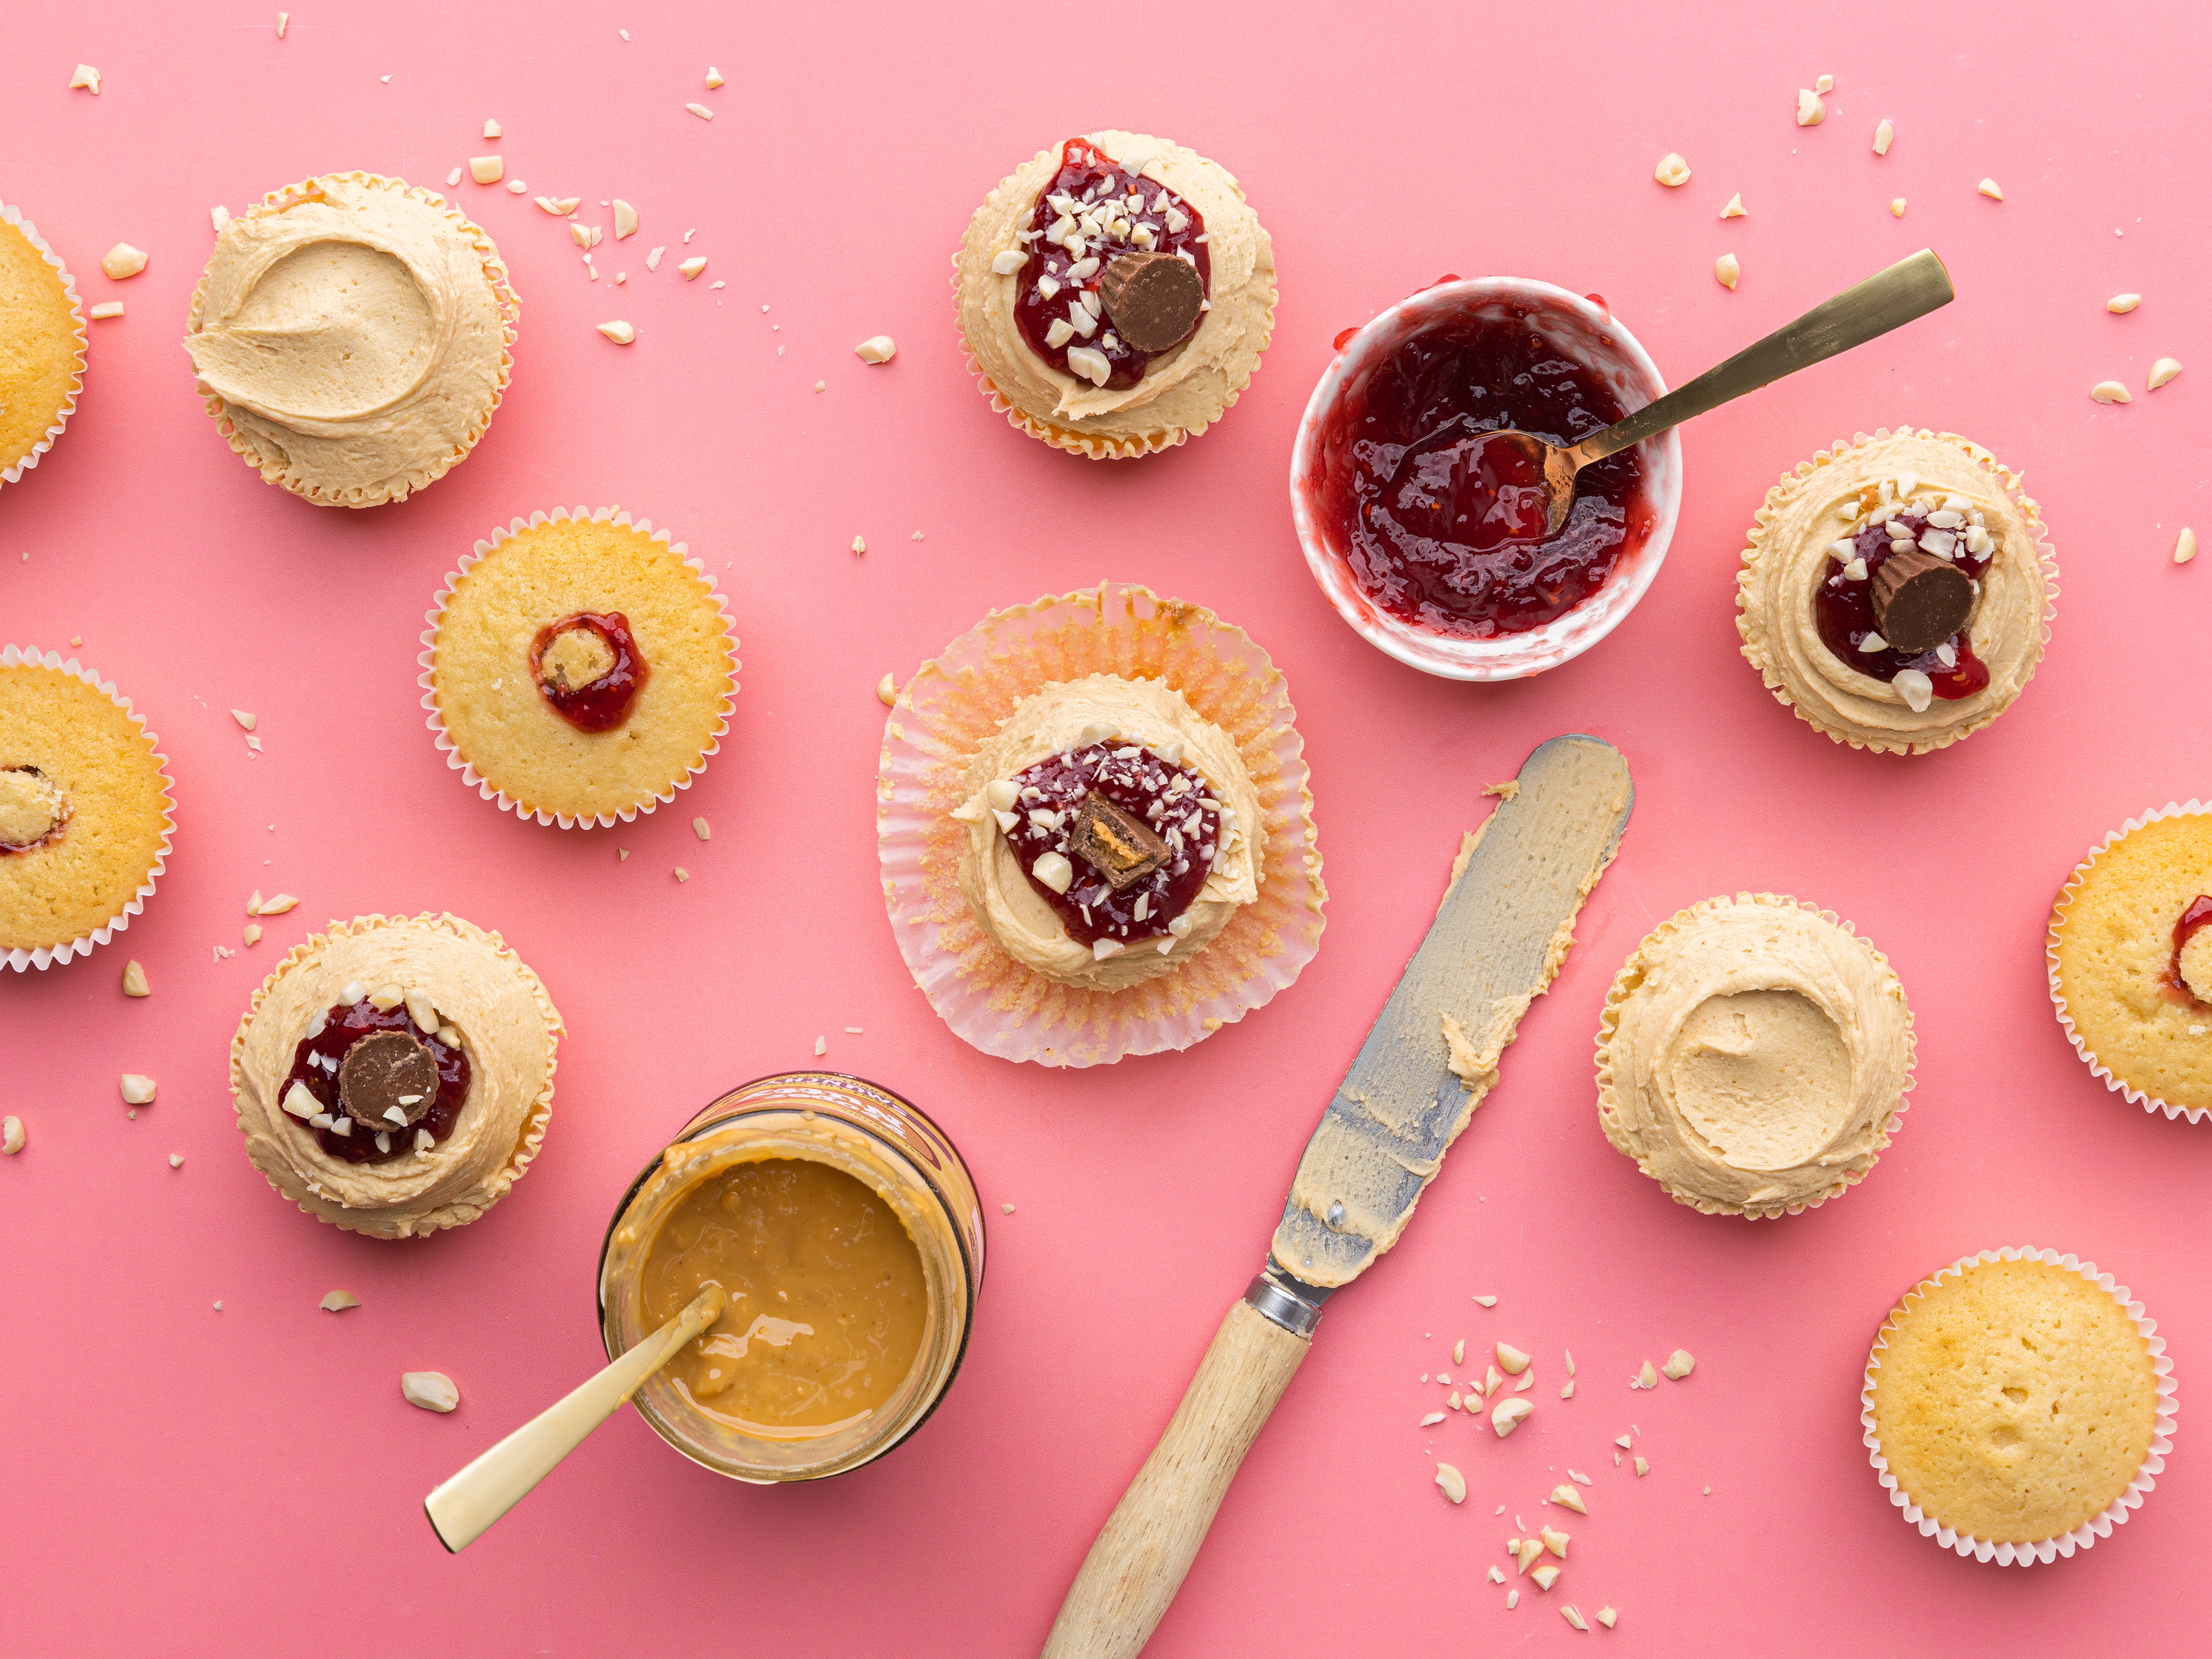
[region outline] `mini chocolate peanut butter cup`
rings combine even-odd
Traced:
[[[1140,818],[1095,789],[1083,799],[1071,836],[1071,850],[1085,861],[1118,893],[1166,865],[1173,855],[1168,843]]]
[[[348,1115],[356,1121],[380,1132],[413,1125],[425,1115],[439,1091],[440,1079],[436,1061],[424,1044],[406,1031],[388,1029],[362,1038],[347,1052],[339,1072],[339,1098]]]
[[[1869,594],[1876,627],[1892,649],[1907,653],[1928,651],[1948,640],[1966,624],[1975,598],[1974,586],[1967,573],[1949,562],[1917,549],[1890,554],[1872,573]]]
[[[1150,354],[1164,351],[1188,337],[1200,319],[1206,287],[1195,265],[1173,253],[1137,251],[1121,253],[1105,268],[1099,283],[1099,297],[1119,333],[1134,348]]]

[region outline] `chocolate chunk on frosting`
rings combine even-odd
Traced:
[[[437,1065],[426,1046],[408,1032],[388,1029],[363,1037],[347,1052],[338,1074],[340,1101],[349,1117],[380,1132],[413,1125],[427,1113],[441,1085]]]
[[[1165,865],[1172,855],[1167,842],[1142,820],[1095,789],[1084,798],[1070,836],[1069,850],[1087,863],[1116,891],[1122,890]]]
[[[1966,624],[1975,599],[1972,580],[1954,564],[1917,549],[1890,554],[1872,574],[1870,597],[1875,619],[1883,639],[1894,649],[1910,653],[1929,650],[1947,641]]]
[[[1170,252],[1127,252],[1116,256],[1100,277],[1099,296],[1121,337],[1139,350],[1156,353],[1168,349],[1189,335],[1201,317],[1205,286],[1194,265]]]

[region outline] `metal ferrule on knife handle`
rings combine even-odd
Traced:
[[[1091,1546],[1043,1649],[1048,1659],[1132,1659],[1145,1645],[1187,1574],[1237,1468],[1304,1357],[1327,1297],[1391,1248],[1450,1146],[1497,1078],[1499,1060],[1530,1003],[1547,988],[1572,942],[1572,922],[1617,848],[1633,800],[1626,764],[1607,744],[1575,734],[1540,745],[1491,817],[1464,842],[1437,917],[1323,1116],[1301,1161],[1266,1267],[1225,1315],[1170,1423]]]

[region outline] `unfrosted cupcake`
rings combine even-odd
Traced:
[[[83,385],[86,343],[83,319],[71,276],[33,226],[15,208],[0,202],[0,484],[11,483],[33,467],[63,431]]]
[[[2077,1053],[2110,1086],[2150,1109],[2197,1122],[2212,1115],[2212,810],[2193,800],[2130,822],[2100,845],[2071,874],[2052,909],[2046,945],[2046,962],[2054,1003]]]
[[[1836,741],[1885,752],[1922,754],[1970,736],[2008,708],[2036,671],[2048,639],[2057,573],[2035,503],[2021,492],[2021,477],[1968,439],[1905,427],[1856,438],[1801,465],[1768,492],[1743,553],[1737,600],[1743,652],[1778,700]]]
[[[1893,1504],[1924,1534],[1963,1555],[2025,1566],[2090,1547],[2139,1506],[2162,1468],[2174,1425],[2171,1367],[2141,1305],[2093,1266],[2054,1251],[2007,1249],[1963,1260],[1918,1284],[1888,1315],[1870,1352],[1862,1396],[1863,1439]]]
[[[274,192],[224,227],[192,299],[185,343],[209,411],[234,451],[267,480],[319,505],[365,507],[404,499],[463,460],[486,430],[510,378],[520,303],[492,240],[437,195],[396,179],[358,172],[320,176]]]
[[[1323,900],[1301,742],[1280,675],[1249,638],[1199,607],[1114,584],[995,613],[915,674],[890,714],[878,786],[879,853],[895,935],[915,980],[958,1036],[988,1053],[1054,1066],[1086,1066],[1191,1044],[1260,1006],[1294,981],[1317,946]]]
[[[1771,1218],[1817,1206],[1865,1176],[1897,1128],[1913,1079],[1913,1022],[1901,985],[1885,957],[1832,915],[1786,896],[1747,894],[1707,899],[1678,914],[1647,935],[1620,971],[1604,1008],[1597,1040],[1598,1113],[1607,1139],[1680,1202],[1703,1212]]]
[[[16,971],[66,962],[107,940],[140,911],[164,867],[173,828],[165,762],[143,720],[113,687],[75,662],[11,646],[0,652],[0,957]]]
[[[485,798],[543,823],[611,825],[653,811],[690,783],[719,747],[737,691],[736,639],[720,594],[687,547],[623,511],[578,509],[519,519],[477,545],[440,593],[422,638],[423,700],[439,746]]]
[[[982,392],[1016,426],[1053,446],[1095,459],[1131,459],[1182,443],[1219,418],[1247,386],[1270,338],[1276,295],[1272,245],[1232,176],[1217,164],[1169,140],[1112,130],[1082,136],[1037,155],[1000,184],[974,216],[954,264],[957,321]]]
[[[319,1218],[350,1231],[391,1238],[421,1235],[475,1220],[513,1186],[536,1155],[550,1114],[556,1042],[564,1028],[540,981],[498,936],[447,914],[410,918],[370,915],[337,924],[297,945],[258,990],[231,1045],[231,1089],[251,1159],[279,1193]]]

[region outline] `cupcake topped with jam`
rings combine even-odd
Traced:
[[[473,1220],[508,1190],[534,1158],[550,1116],[556,1045],[563,1026],[538,979],[498,937],[451,915],[371,916],[335,925],[295,948],[258,990],[233,1041],[231,1078],[238,1121],[252,1161],[277,1191],[310,1213],[346,1230],[385,1237],[414,1237]]]
[[[1916,754],[1946,746],[1981,729],[2012,703],[2037,669],[2047,641],[2057,575],[2035,503],[2020,492],[2020,477],[1966,438],[1906,428],[1859,438],[1802,465],[1767,493],[1743,556],[1737,597],[1744,653],[1778,700],[1834,740],[1880,751]]]
[[[356,172],[319,177],[273,193],[222,228],[192,301],[185,345],[210,412],[235,452],[266,479],[319,505],[364,507],[404,499],[464,459],[488,427],[510,378],[519,302],[490,238],[437,195],[392,178]]]
[[[1044,151],[998,187],[975,216],[956,261],[958,321],[984,390],[1015,423],[1049,443],[1097,459],[1129,458],[1183,441],[1216,420],[1244,389],[1270,337],[1274,296],[1272,245],[1230,173],[1173,142],[1115,131],[1071,137],[1056,151]]]
[[[735,641],[720,594],[689,550],[625,513],[576,511],[520,520],[476,548],[429,616],[421,682],[440,744],[484,795],[543,823],[612,824],[652,811],[687,785],[719,747],[736,690]]]
[[[72,278],[30,222],[7,204],[0,204],[0,483],[13,483],[36,464],[64,428],[83,385],[86,343],[84,325]]]
[[[1109,989],[1156,977],[1209,945],[1239,908],[1256,899],[1262,852],[1251,840],[1261,818],[1255,787],[1232,741],[1161,682],[1103,674],[1043,687],[1018,707],[974,763],[990,778],[953,814],[968,826],[959,885],[980,927],[1003,951],[1036,972],[1062,983]]]

